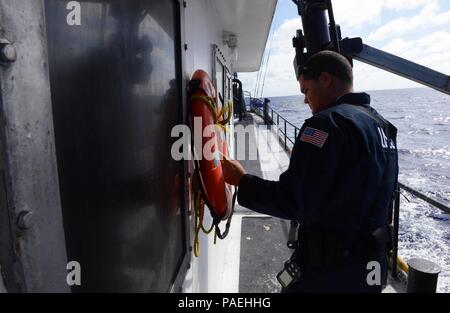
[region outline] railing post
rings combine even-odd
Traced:
[[[267,113],[268,105],[266,99],[264,101],[264,124],[267,125],[268,125],[268,120],[267,122],[268,116],[268,111]]]
[[[287,147],[287,124],[285,118],[284,120],[284,144],[286,150]]]
[[[400,198],[400,190],[398,185],[395,192],[394,204],[393,225],[392,244],[393,254],[392,252],[391,274],[392,277],[397,277],[397,268],[398,246],[398,242],[399,220]]]
[[[294,134],[295,132],[294,143],[296,141],[297,135],[297,129],[295,126],[295,129]]]
[[[280,129],[279,124],[279,119],[280,115],[277,113],[277,137],[279,138]]]

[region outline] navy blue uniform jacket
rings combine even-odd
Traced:
[[[387,223],[389,203],[397,183],[398,169],[396,142],[396,128],[370,107],[370,95],[363,93],[352,93],[342,96],[325,110],[318,113],[306,120],[300,131],[293,148],[288,169],[280,175],[279,181],[270,181],[248,174],[244,175],[239,183],[238,198],[239,204],[257,212],[289,220],[297,220],[309,229],[334,234],[350,245],[364,232],[369,232]],[[332,285],[339,284],[342,279],[347,280],[349,290],[358,289],[366,269],[362,264],[358,269],[361,275],[353,285],[348,272],[341,271],[347,277],[331,276],[327,274],[313,275],[310,282],[304,284],[305,291],[322,291],[333,290]],[[367,109],[377,116],[378,121],[368,114]],[[302,280],[308,281],[307,272]]]

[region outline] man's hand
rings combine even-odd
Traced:
[[[222,159],[221,161],[225,182],[231,185],[238,186],[241,179],[246,173],[246,172],[242,165],[237,161],[229,158],[222,154]]]

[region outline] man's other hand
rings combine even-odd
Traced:
[[[246,173],[246,172],[242,165],[238,161],[231,159],[227,157],[222,154],[222,159],[221,161],[225,182],[231,185],[238,186],[241,179]]]

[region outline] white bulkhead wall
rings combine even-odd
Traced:
[[[186,42],[188,46],[186,53],[186,74],[192,75],[196,69],[202,69],[212,76],[212,44],[217,45],[224,55],[227,61],[227,67],[231,70],[231,61],[229,48],[223,44],[223,25],[220,24],[220,19],[216,8],[213,1],[207,0],[187,0],[185,11],[185,27],[184,29]]]
[[[196,258],[191,251],[191,266],[187,273],[183,286],[183,292],[238,292],[239,270],[240,230],[240,219],[233,219],[229,236],[224,240],[218,239],[215,245],[213,233],[206,235],[200,232],[200,257]],[[187,0],[184,16],[185,23],[184,27],[185,39],[188,49],[184,51],[185,57],[184,75],[188,81],[196,69],[203,69],[213,78],[213,45],[217,45],[223,54],[227,62],[227,66],[231,73],[231,58],[229,49],[223,42],[223,27],[220,23],[218,13],[213,1],[207,0]],[[191,247],[193,247],[194,233],[193,235],[194,212],[190,218]],[[204,225],[208,228],[212,221],[209,212],[205,211]],[[221,222],[221,229],[225,228],[225,222]],[[230,142],[231,147],[235,146]]]

